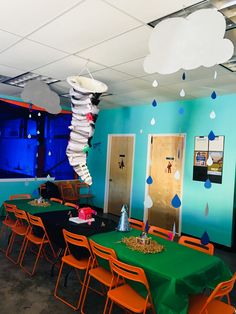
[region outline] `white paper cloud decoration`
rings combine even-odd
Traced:
[[[156,25],[151,35],[149,42],[149,48],[150,54],[144,59],[144,68],[145,72],[150,73],[170,74],[176,72],[181,69],[188,70],[194,69],[201,66],[210,67],[227,61],[232,57],[234,50],[233,43],[228,39],[224,39],[226,24],[224,16],[215,9],[202,9],[192,13],[185,18],[170,18],[162,21]]]
[[[48,112],[53,114],[57,114],[61,112],[60,99],[58,95],[50,89],[48,85],[45,82],[37,80],[30,80],[25,86],[21,94],[22,99],[27,102],[29,102],[39,107],[43,108]]]

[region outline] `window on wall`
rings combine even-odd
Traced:
[[[71,119],[71,115],[67,114],[52,115],[44,112],[29,111],[28,109],[8,104],[4,102],[0,102],[0,113],[1,117],[0,124],[0,178],[19,178],[42,177],[49,175],[58,179],[70,179],[74,178],[74,173],[73,169],[69,164],[66,154],[66,149],[68,141],[69,133],[68,127]]]

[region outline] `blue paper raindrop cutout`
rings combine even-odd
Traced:
[[[172,206],[175,208],[179,208],[181,206],[181,202],[177,194],[173,197],[173,198],[171,202]]]
[[[213,131],[209,131],[211,132],[208,134],[208,139],[211,141],[215,140],[215,135]]]
[[[154,99],[152,103],[152,106],[155,107],[157,106],[157,103],[155,99]]]
[[[182,75],[182,80],[185,80],[186,79],[186,75],[184,71]]]
[[[179,108],[178,113],[182,115],[183,113],[184,115],[184,108],[180,107],[182,108]]]
[[[211,95],[211,97],[212,99],[216,99],[217,95],[215,91],[213,91]]]
[[[151,184],[153,183],[153,180],[151,176],[149,176],[146,181],[146,183],[150,185]]]
[[[206,189],[210,189],[212,185],[211,181],[209,180],[211,179],[207,179],[204,184],[204,186]]]
[[[210,242],[209,236],[207,232],[205,231],[202,236],[201,239],[201,244],[206,245]]]

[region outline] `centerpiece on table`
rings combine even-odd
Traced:
[[[149,227],[148,224],[148,220],[145,227],[145,231],[144,231],[139,235],[141,236],[135,237],[136,236],[126,237],[122,238],[122,242],[128,247],[132,250],[133,250],[141,252],[145,254],[153,254],[162,252],[164,250],[164,246],[158,243],[150,237],[148,235],[148,231]]]
[[[46,207],[51,205],[50,203],[41,197],[37,198],[39,199],[35,199],[28,202],[28,204],[33,205],[31,206],[35,206]]]

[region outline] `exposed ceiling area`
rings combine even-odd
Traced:
[[[226,17],[227,27],[226,37],[230,38],[236,46],[236,32],[234,28],[236,21],[236,1],[210,0],[203,1],[189,0],[75,0],[43,0],[39,1],[25,0],[18,1],[10,0],[1,1],[0,10],[0,82],[29,72],[55,79],[59,81],[50,85],[60,96],[68,94],[69,88],[65,78],[71,75],[78,75],[86,64],[95,79],[105,82],[109,88],[108,94],[102,98],[101,107],[106,108],[131,105],[148,104],[155,98],[160,102],[182,99],[179,95],[180,90],[184,87],[187,99],[209,96],[214,89],[219,95],[236,92],[236,74],[221,66],[217,66],[213,68],[200,68],[186,72],[186,81],[181,81],[182,71],[169,75],[162,75],[158,74],[148,75],[143,71],[143,61],[148,52],[148,40],[153,28],[147,24],[170,15],[183,15],[202,7],[216,6]],[[0,83],[0,94],[19,97],[22,91],[21,87]],[[234,71],[236,66],[236,53],[228,67]],[[152,87],[152,83],[155,78],[160,83],[156,89]],[[69,103],[69,99],[62,96],[63,102]],[[214,73],[216,69],[218,74],[214,81]],[[88,75],[86,71],[80,74]]]

